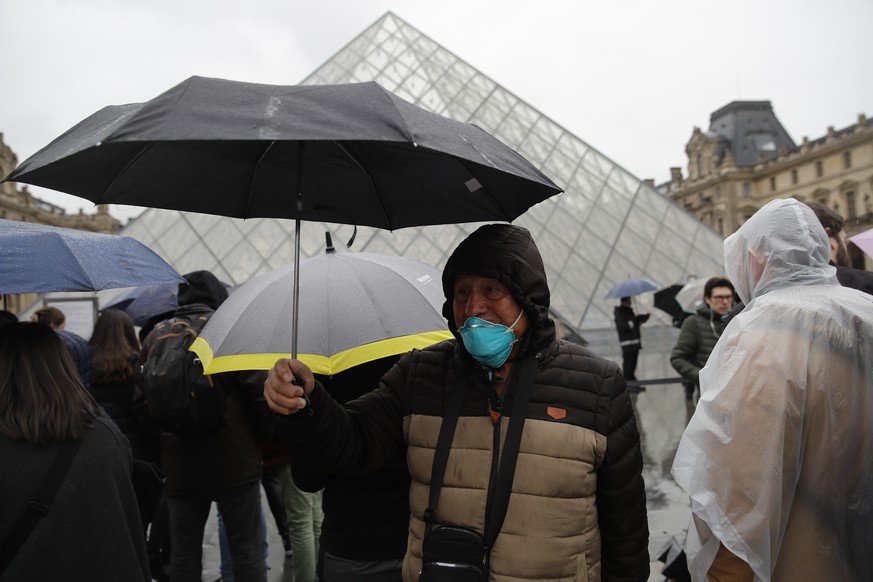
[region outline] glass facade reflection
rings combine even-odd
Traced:
[[[461,121],[477,124],[520,152],[566,191],[536,206],[514,221],[531,231],[544,256],[552,294],[553,314],[568,328],[588,341],[592,349],[608,357],[617,357],[618,346],[611,313],[617,301],[603,298],[615,282],[632,277],[649,277],[665,287],[691,276],[703,277],[722,273],[722,237],[589,145],[396,16],[389,12],[303,81],[304,85],[375,81],[396,94],[424,108]],[[243,220],[163,210],[149,209],[123,230],[151,247],[181,272],[207,268],[228,283],[239,284],[253,276],[293,261],[294,224],[293,220],[257,219]],[[480,224],[467,224],[402,229],[391,232],[360,226],[351,250],[406,255],[442,268],[453,248]],[[301,229],[301,255],[308,257],[324,251],[324,232],[329,230],[339,251],[353,234],[352,226],[304,222]],[[667,315],[653,309],[653,321],[644,328],[644,353],[662,360],[676,338]],[[669,364],[653,366],[642,358],[639,373],[643,377],[674,376]],[[638,311],[651,310],[651,294],[638,300]]]

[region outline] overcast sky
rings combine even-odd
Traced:
[[[389,10],[544,113],[638,177],[667,181],[670,166],[686,166],[684,148],[695,125],[706,129],[711,112],[734,100],[771,100],[778,118],[795,141],[823,136],[830,125],[839,128],[855,123],[859,112],[873,117],[873,81],[870,42],[873,11],[872,0],[739,0],[717,2],[702,0],[542,0],[538,2],[497,0],[319,0],[3,0],[0,9],[0,53],[3,57],[0,96],[0,134],[22,162],[77,122],[105,105],[146,101],[194,74],[275,85],[298,83]],[[72,211],[94,211],[90,201],[31,187],[35,194]],[[139,212],[129,208],[112,209],[120,219]]]

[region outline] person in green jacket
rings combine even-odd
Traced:
[[[704,305],[700,307],[695,315],[684,320],[676,343],[671,352],[670,361],[674,369],[690,383],[686,387],[686,400],[692,400],[695,388],[699,392],[698,374],[705,365],[708,358],[723,331],[726,324],[723,317],[732,309],[734,302],[734,287],[728,279],[721,277],[712,277],[706,283],[704,289]]]

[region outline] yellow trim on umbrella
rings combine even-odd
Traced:
[[[358,346],[330,356],[311,354],[298,354],[298,360],[306,364],[314,373],[326,375],[336,374],[358,365],[385,357],[404,353],[415,348],[422,348],[455,337],[447,330],[401,336]],[[198,336],[190,348],[200,358],[206,374],[245,370],[269,370],[278,359],[291,357],[291,353],[267,353],[214,356],[212,348],[204,338]]]

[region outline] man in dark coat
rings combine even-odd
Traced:
[[[327,473],[363,474],[383,466],[400,453],[406,458],[411,478],[408,546],[402,570],[405,582],[418,581],[423,562],[423,544],[432,512],[427,511],[434,453],[450,395],[461,405],[433,519],[437,525],[453,525],[482,532],[506,425],[513,426],[518,414],[512,410],[525,370],[533,373],[531,392],[505,519],[487,555],[467,563],[471,569],[487,564],[491,579],[534,580],[647,580],[649,572],[648,539],[640,441],[631,400],[617,365],[576,344],[558,339],[549,312],[550,294],[542,258],[528,230],[510,223],[481,226],[457,246],[443,270],[444,314],[455,338],[406,354],[382,377],[377,388],[343,407],[334,401],[303,362],[281,359],[271,370],[264,390],[269,404],[279,414],[274,427],[297,455]],[[439,567],[440,556],[434,556],[430,567]]]
[[[670,360],[672,366],[691,386],[690,392],[686,387],[686,400],[692,400],[695,387],[699,386],[699,372],[706,364],[708,358],[726,325],[725,317],[733,306],[734,288],[730,281],[722,277],[712,277],[706,283],[704,289],[704,305],[699,308],[696,314],[684,320],[676,343],[671,351]]]
[[[224,412],[221,426],[209,433],[182,438],[166,432],[161,434],[162,464],[166,475],[165,493],[169,510],[171,547],[170,578],[173,582],[201,582],[202,546],[204,529],[213,501],[217,503],[226,527],[236,582],[266,582],[266,570],[262,556],[260,518],[261,445],[271,433],[270,412],[263,399],[262,391],[265,374],[261,372],[238,372],[212,375],[214,387],[224,392]],[[209,271],[197,271],[184,276],[186,283],[179,284],[179,307],[173,316],[178,318],[209,317],[228,296],[226,287]],[[147,361],[158,332],[152,331],[143,343],[142,362]]]
[[[837,279],[843,286],[860,290],[873,295],[873,273],[858,269],[851,268],[847,245],[847,237],[844,227],[844,220],[841,215],[821,204],[813,202],[806,203],[814,212],[829,238],[831,257],[829,264],[836,267]]]
[[[622,353],[623,361],[622,370],[626,381],[636,381],[635,371],[637,366],[639,352],[642,348],[640,326],[649,319],[650,313],[636,315],[632,306],[632,297],[621,297],[619,306],[614,308],[614,318]],[[630,389],[632,393],[644,390],[644,388],[633,385]]]

